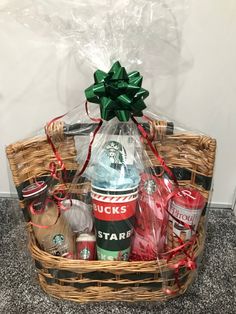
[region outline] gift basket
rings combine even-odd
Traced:
[[[26,1],[9,11],[21,21],[37,29],[39,24],[42,32],[50,26],[60,40],[73,42],[78,63],[87,62],[94,70],[94,81],[85,90],[85,100],[65,115],[51,119],[40,134],[7,146],[6,150],[14,183],[18,193],[20,206],[26,220],[29,237],[29,249],[34,260],[40,284],[44,291],[56,297],[79,302],[98,301],[163,301],[184,293],[193,281],[201,261],[204,246],[208,203],[211,191],[216,145],[216,140],[197,132],[188,131],[177,123],[147,110],[146,102],[149,95],[142,74],[149,73],[159,57],[160,72],[175,71],[180,65],[179,43],[173,33],[177,27],[166,1],[137,1],[135,5],[129,1],[101,1],[93,12],[89,2],[60,1],[58,6],[52,1],[45,2],[38,6],[30,6],[31,1]],[[163,65],[166,53],[171,63]],[[144,51],[148,52],[148,62],[144,62]],[[145,49],[141,44],[144,36]]]

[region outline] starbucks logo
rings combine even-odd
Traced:
[[[121,251],[119,251],[117,257],[118,258],[113,258],[113,260],[122,261],[128,261],[129,257],[129,253],[128,252],[124,252],[124,253]]]
[[[147,194],[151,195],[157,190],[157,186],[156,182],[152,179],[148,179],[150,180],[146,180],[144,184],[144,188],[147,193]]]
[[[87,248],[83,248],[85,249],[81,250],[80,254],[80,258],[84,260],[85,260],[89,259],[90,255],[90,250]]]
[[[124,261],[128,261],[129,257],[129,254],[126,252],[122,254],[121,260]]]
[[[58,234],[54,236],[53,239],[53,243],[56,245],[62,245],[64,241],[64,236],[62,234]]]
[[[126,159],[126,154],[127,156],[125,149],[119,142],[115,141],[110,141],[106,143],[105,147],[105,151],[110,160],[111,163],[119,164],[123,164],[124,163]]]

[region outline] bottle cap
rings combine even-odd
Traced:
[[[94,234],[92,233],[82,233],[76,238],[76,242],[90,241],[94,241],[92,242],[96,241],[96,238]]]
[[[34,183],[29,185],[22,190],[22,194],[24,198],[27,198],[35,195],[41,192],[47,188],[47,184],[43,181],[37,181]]]

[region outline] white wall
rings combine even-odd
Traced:
[[[236,167],[236,147],[234,139],[236,134],[236,108],[234,104],[236,93],[236,80],[235,76],[236,62],[236,43],[235,39],[236,25],[236,0],[223,0],[193,0],[189,16],[184,29],[184,40],[193,56],[194,64],[187,74],[183,74],[177,79],[162,81],[162,87],[159,81],[155,89],[160,111],[164,111],[173,118],[204,132],[216,138],[218,142],[218,152],[215,176],[215,190],[213,199],[214,203],[231,204],[235,187]],[[30,31],[9,19],[5,17],[4,21],[0,19],[0,144],[1,175],[0,186],[0,194],[8,194],[10,190],[8,178],[7,163],[5,157],[4,146],[28,135],[53,117],[63,113],[83,99],[82,91],[90,82],[86,73],[79,73],[72,59],[65,59],[64,49],[55,49],[54,45],[44,41],[40,43]],[[176,91],[180,91],[177,100],[173,101],[176,97]]]
[[[185,26],[185,32],[184,37],[194,57],[194,65],[192,69],[185,78],[184,84],[181,92],[178,98],[176,108],[176,118],[216,138],[218,143],[218,149],[215,173],[215,188],[213,201],[217,203],[231,203],[236,185],[236,143],[235,139],[236,133],[236,77],[235,73],[236,65],[236,42],[235,38],[236,30],[236,0],[230,0],[224,1],[220,0],[194,0],[191,10],[191,14]]]

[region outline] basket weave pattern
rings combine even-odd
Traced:
[[[92,261],[70,260],[59,257],[53,256],[41,250],[38,246],[31,227],[28,225],[29,243],[29,249],[35,262],[40,284],[44,291],[56,297],[79,302],[102,301],[162,301],[184,293],[195,277],[197,270],[190,270],[185,267],[181,268],[179,278],[181,288],[177,289],[174,278],[174,272],[170,267],[182,258],[181,253],[168,263],[163,259],[156,261],[141,261],[135,262],[113,261]],[[166,135],[165,128],[166,122],[160,121],[153,123],[153,143],[159,153],[164,159],[166,163],[174,172],[180,185],[192,186],[200,191],[208,201],[210,190],[215,158],[216,141],[210,137],[188,133]],[[35,177],[50,176],[49,163],[56,160],[45,135],[18,142],[8,146],[6,150],[14,182],[19,195],[20,206],[23,210],[25,205],[23,200],[21,191],[27,184],[32,183]],[[74,138],[63,136],[63,124],[53,123],[50,130],[51,135],[68,171],[76,171],[79,166],[76,161],[77,152],[75,146]],[[202,217],[199,226],[199,236],[193,249],[197,262],[200,262],[205,240],[205,217]],[[81,196],[85,187],[84,182],[73,185],[69,184],[67,189]],[[146,146],[146,151],[154,166],[160,166],[152,152]],[[172,294],[166,294],[166,288],[172,291]]]

